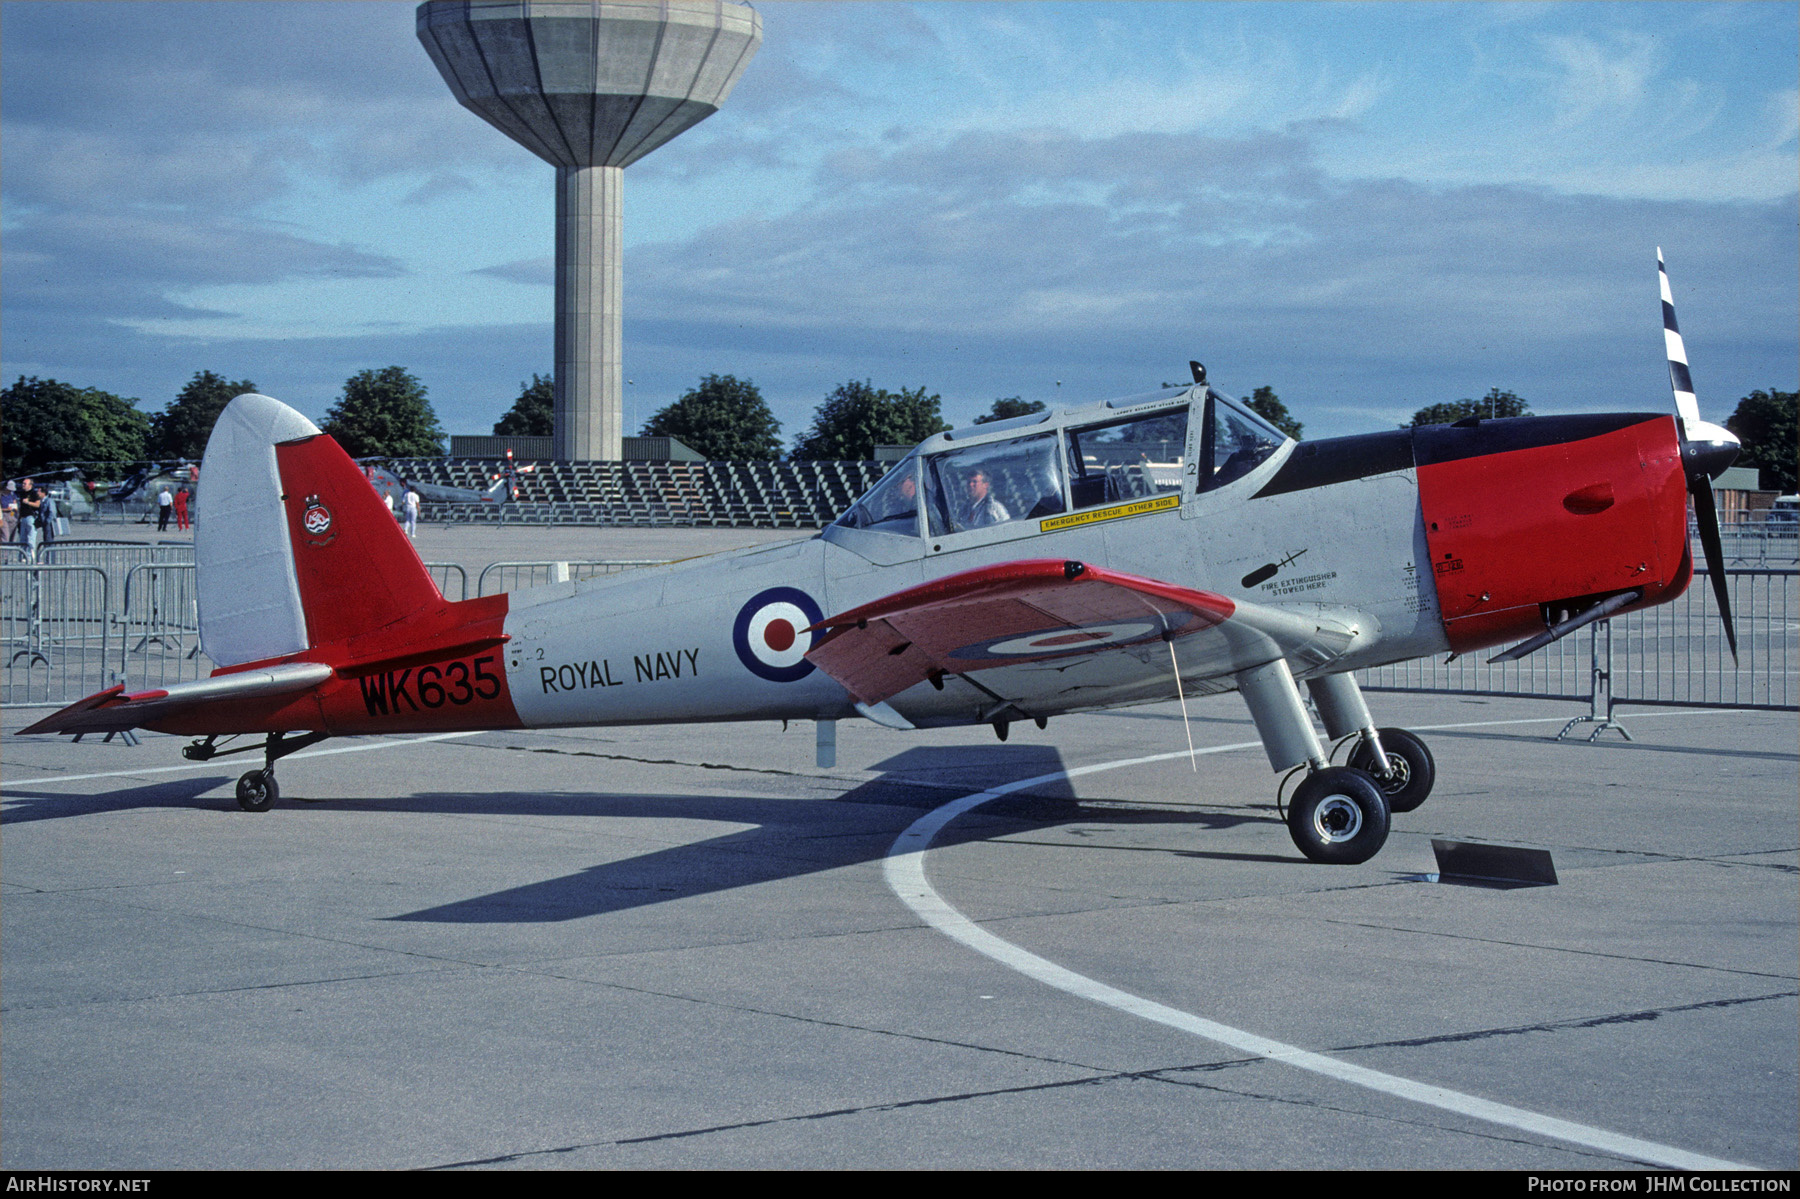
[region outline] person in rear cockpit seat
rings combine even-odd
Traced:
[[[976,529],[1011,520],[1011,515],[1003,504],[991,494],[991,482],[986,469],[977,467],[966,476],[965,483],[967,500],[958,521],[958,529]]]

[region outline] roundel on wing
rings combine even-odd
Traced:
[[[1011,657],[1044,658],[1086,653],[1107,647],[1129,645],[1161,638],[1165,632],[1178,633],[1195,619],[1191,613],[1165,613],[1159,619],[1088,625],[1079,627],[1061,626],[1021,635],[1016,634],[975,643],[949,652],[949,657],[965,661],[981,661]]]
[[[804,592],[792,587],[774,587],[758,593],[742,606],[734,622],[733,645],[739,659],[753,674],[773,682],[794,682],[810,674],[816,668],[803,657],[813,645],[813,634],[806,630],[823,619],[823,614],[816,602]]]

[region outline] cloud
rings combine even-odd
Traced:
[[[552,257],[541,257],[480,268],[471,273],[481,274],[524,285],[553,287],[555,283],[555,263]]]
[[[326,245],[256,223],[220,218],[201,220],[131,213],[109,215],[87,211],[43,213],[27,225],[8,234],[7,296],[9,309],[57,308],[95,320],[171,315],[167,292],[212,284],[266,283],[299,277],[380,278],[402,275],[403,267],[393,259],[346,246]]]
[[[1578,124],[1602,112],[1629,115],[1638,109],[1650,92],[1650,82],[1659,65],[1659,56],[1652,40],[1645,35],[1617,32],[1605,44],[1587,36],[1552,36],[1541,39],[1547,56],[1561,73],[1556,93],[1559,125]]]
[[[1488,186],[1433,189],[1397,180],[1330,181],[1317,172],[1303,140],[1274,134],[1236,139],[1137,134],[1103,138],[1027,133],[968,135],[932,152],[913,146],[836,158],[827,167],[832,197],[772,222],[738,220],[684,242],[635,250],[628,263],[634,317],[660,340],[735,349],[788,347],[801,359],[899,363],[975,353],[1075,368],[1132,362],[1165,378],[1198,342],[1211,347],[1217,374],[1306,378],[1353,409],[1358,377],[1378,377],[1414,392],[1394,399],[1400,407],[1507,386],[1563,407],[1618,406],[1624,378],[1658,380],[1650,248],[1680,244],[1693,306],[1713,324],[1715,361],[1734,387],[1760,370],[1792,374],[1795,292],[1794,202],[1718,205],[1570,197],[1524,187]]]
[[[286,194],[303,180],[323,176],[353,187],[398,175],[439,173],[444,162],[491,168],[515,166],[522,151],[498,135],[471,137],[478,119],[447,100],[448,92],[413,37],[411,4],[57,4],[8,5],[3,103],[8,202],[81,206],[121,198],[140,204],[252,206]]]
[[[952,418],[967,419],[1001,394],[1073,401],[1144,390],[1201,357],[1228,391],[1271,383],[1318,436],[1367,429],[1371,412],[1398,421],[1422,404],[1509,386],[1544,411],[1666,405],[1651,249],[1667,248],[1696,371],[1711,395],[1738,395],[1793,374],[1797,202],[1714,204],[1573,197],[1521,186],[1426,187],[1400,180],[1334,180],[1320,171],[1306,135],[1267,133],[1237,138],[1137,133],[1095,138],[1038,130],[961,135],[936,148],[906,143],[831,156],[819,167],[812,198],[776,220],[740,218],[627,253],[627,366],[639,419],[709,371],[756,378],[788,427],[804,427],[817,398],[850,376],[944,392]],[[141,220],[114,236],[65,216],[8,239],[8,365],[80,355],[180,381],[202,367],[250,375],[282,397],[326,404],[353,371],[398,361],[425,379],[458,431],[490,425],[531,372],[549,369],[549,322],[530,324],[271,340],[156,336],[157,319],[187,315],[165,281],[290,277],[299,272],[382,275],[403,269],[389,258],[226,221],[183,230]],[[541,287],[553,273],[541,256],[478,269],[475,273]],[[19,272],[53,261],[71,264],[64,287],[19,282]],[[129,313],[142,319],[102,348],[99,329]],[[124,392],[133,386],[110,377],[86,381]]]
[[[1780,147],[1791,148],[1800,134],[1800,89],[1786,88],[1772,93],[1765,99],[1763,107],[1766,127],[1765,144],[1772,149]]]
[[[1697,377],[1714,394],[1793,384],[1796,203],[1792,69],[1730,119],[1718,72],[1671,80],[1654,42],[1565,19],[1563,10],[1450,9],[1513,40],[1441,87],[1470,57],[1456,36],[1385,58],[1348,10],[771,5],[767,41],[725,111],[634,169],[627,258],[627,369],[643,416],[709,372],[755,377],[789,429],[804,427],[819,396],[848,377],[943,392],[965,420],[998,395],[1076,401],[1178,378],[1190,356],[1244,391],[1268,382],[1310,427],[1344,433],[1492,386],[1513,387],[1541,410],[1665,403],[1650,249],[1668,250]],[[547,168],[452,101],[412,34],[413,5],[8,5],[1,74],[6,199],[6,368],[144,395],[171,396],[196,368],[256,379],[321,414],[353,371],[400,362],[423,377],[458,431],[487,427],[525,379],[550,367]],[[294,280],[404,279],[376,303]],[[1378,10],[1424,44],[1443,10]],[[332,337],[245,337],[244,327],[338,330]],[[410,330],[350,326],[352,319],[411,317]]]
[[[404,196],[400,203],[410,206],[425,206],[445,197],[467,194],[476,190],[475,185],[464,176],[450,172],[438,172]]]

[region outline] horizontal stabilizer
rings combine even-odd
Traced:
[[[83,699],[22,730],[20,734],[113,732],[142,727],[206,704],[287,694],[314,688],[332,676],[332,667],[322,663],[302,662],[249,670],[128,695],[120,685]]]

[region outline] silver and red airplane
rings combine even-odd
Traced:
[[[836,522],[813,537],[600,578],[454,602],[446,600],[356,464],[305,417],[266,395],[240,395],[223,412],[204,454],[209,509],[195,536],[202,645],[217,667],[211,678],[132,694],[115,685],[21,731],[70,734],[142,727],[200,738],[183,752],[202,762],[224,752],[219,738],[260,734],[264,765],[238,780],[238,803],[262,811],[277,799],[276,761],[327,736],[682,722],[866,718],[901,729],[989,723],[1003,740],[1012,722],[1236,689],[1244,698],[1274,771],[1306,770],[1285,812],[1294,843],[1315,862],[1364,862],[1384,845],[1392,813],[1416,809],[1434,784],[1433,757],[1414,734],[1376,726],[1351,672],[1411,658],[1520,642],[1506,656],[1521,656],[1593,620],[1675,599],[1694,574],[1686,524],[1690,494],[1734,653],[1711,479],[1736,456],[1736,438],[1700,419],[1664,273],[1664,320],[1677,415],[1635,413],[1492,419],[1295,443],[1208,381],[1196,362],[1193,385],[942,433],[921,444]],[[1333,766],[1301,695],[1305,688],[1329,738],[1354,738],[1347,766]]]

